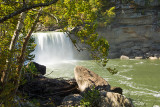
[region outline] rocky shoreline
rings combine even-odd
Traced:
[[[120,59],[123,60],[136,59],[137,60],[141,59],[145,59],[147,58],[145,58],[141,56],[133,58],[128,57],[130,56],[121,55]],[[152,56],[148,57],[147,59],[151,60],[158,60],[159,59],[160,61],[160,57]]]
[[[19,90],[22,95],[27,96],[26,100],[33,102],[33,100],[37,100],[36,101],[39,106],[52,107],[61,107],[80,106],[85,105],[84,101],[89,102],[91,107],[133,107],[133,105],[130,99],[126,98],[122,93],[122,89],[119,87],[111,87],[111,85],[105,80],[97,74],[84,67],[80,66],[76,66],[74,70],[75,79],[69,79],[69,80],[61,78],[48,78],[44,76],[41,74],[36,75],[32,80],[28,81],[24,84],[19,87]],[[25,105],[29,106],[30,105],[25,103]],[[94,96],[89,96],[92,95]]]
[[[64,97],[70,94],[75,94],[80,92],[77,89],[77,85],[75,80],[74,79],[66,80],[62,78],[58,78],[50,79],[52,78],[47,78],[41,75],[38,76],[33,79],[34,80],[29,81],[23,85],[19,88],[20,92],[27,96],[27,100],[32,101],[34,99],[36,99],[38,103],[42,106],[51,106],[53,101],[55,106],[61,105],[61,103]]]

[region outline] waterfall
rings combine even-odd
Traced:
[[[34,61],[39,63],[42,64],[50,64],[57,63],[63,61],[69,60],[73,60],[74,53],[72,52],[74,52],[74,48],[73,48],[71,40],[68,38],[66,33],[60,32],[42,32],[38,33],[34,33],[33,36],[35,39],[35,41],[37,45],[34,52],[35,56],[35,57]]]

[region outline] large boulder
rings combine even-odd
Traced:
[[[98,75],[92,71],[91,71],[88,69],[82,66],[76,66],[74,70],[74,73],[76,81],[81,92],[86,91],[84,90],[89,89],[93,87],[93,86],[98,89],[102,88],[101,89],[103,90],[110,91],[110,86],[108,82]]]
[[[131,101],[127,98],[120,94],[111,92],[105,92],[105,93],[104,95],[104,91],[102,95],[101,93],[101,99],[99,105],[99,107],[134,107]]]

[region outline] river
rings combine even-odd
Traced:
[[[135,106],[138,107],[160,107],[160,60],[127,60],[113,59],[109,60],[107,66],[112,68],[116,68],[118,71],[118,73],[114,75],[111,75],[106,69],[99,66],[95,61],[91,60],[75,60],[75,58],[77,58],[76,54],[74,52],[76,51],[70,39],[68,38],[66,33],[60,32],[38,32],[33,34],[33,36],[37,45],[35,50],[34,53],[36,56],[34,60],[34,61],[47,66],[47,71],[48,77],[53,78],[63,77],[68,78],[74,78],[74,69],[76,65],[80,65],[85,67],[95,72],[105,79],[109,82],[111,86],[115,86],[120,87],[123,89],[123,94],[128,97],[132,99]]]
[[[95,61],[89,60],[75,60],[65,61],[57,63],[55,63],[51,65],[47,65],[47,74],[51,74],[47,77],[54,78],[62,77],[69,78],[74,78],[74,67],[77,65],[83,66],[93,71],[102,77],[107,81],[109,82],[111,86],[117,86],[122,88],[123,90],[123,94],[127,97],[132,99],[135,106],[138,107],[160,107],[160,60],[124,60],[116,59],[112,59],[108,62],[107,66],[112,68],[114,67],[118,70],[118,74],[112,75],[104,68],[98,65]]]

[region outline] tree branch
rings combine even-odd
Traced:
[[[55,19],[57,24],[59,23],[59,22],[57,17],[50,13],[48,13],[43,11],[43,13],[48,15],[54,18]]]
[[[30,30],[24,39],[23,44],[21,51],[21,54],[19,58],[18,59],[18,64],[19,64],[17,69],[18,71],[18,76],[19,74],[17,81],[15,85],[16,86],[15,93],[17,92],[18,86],[20,82],[21,77],[21,73],[22,71],[21,70],[24,63],[25,54],[27,46],[27,45],[32,34],[39,20],[40,15],[41,17],[42,7],[39,11],[39,13],[38,13],[36,18],[35,19],[34,24],[33,22],[32,26]]]
[[[57,2],[59,0],[52,0],[52,1],[45,3],[40,3],[29,6],[24,6],[20,9],[16,11],[15,11],[12,13],[8,15],[7,15],[0,19],[0,23],[2,23],[7,20],[21,13],[29,10],[33,8],[42,7],[48,6]]]

